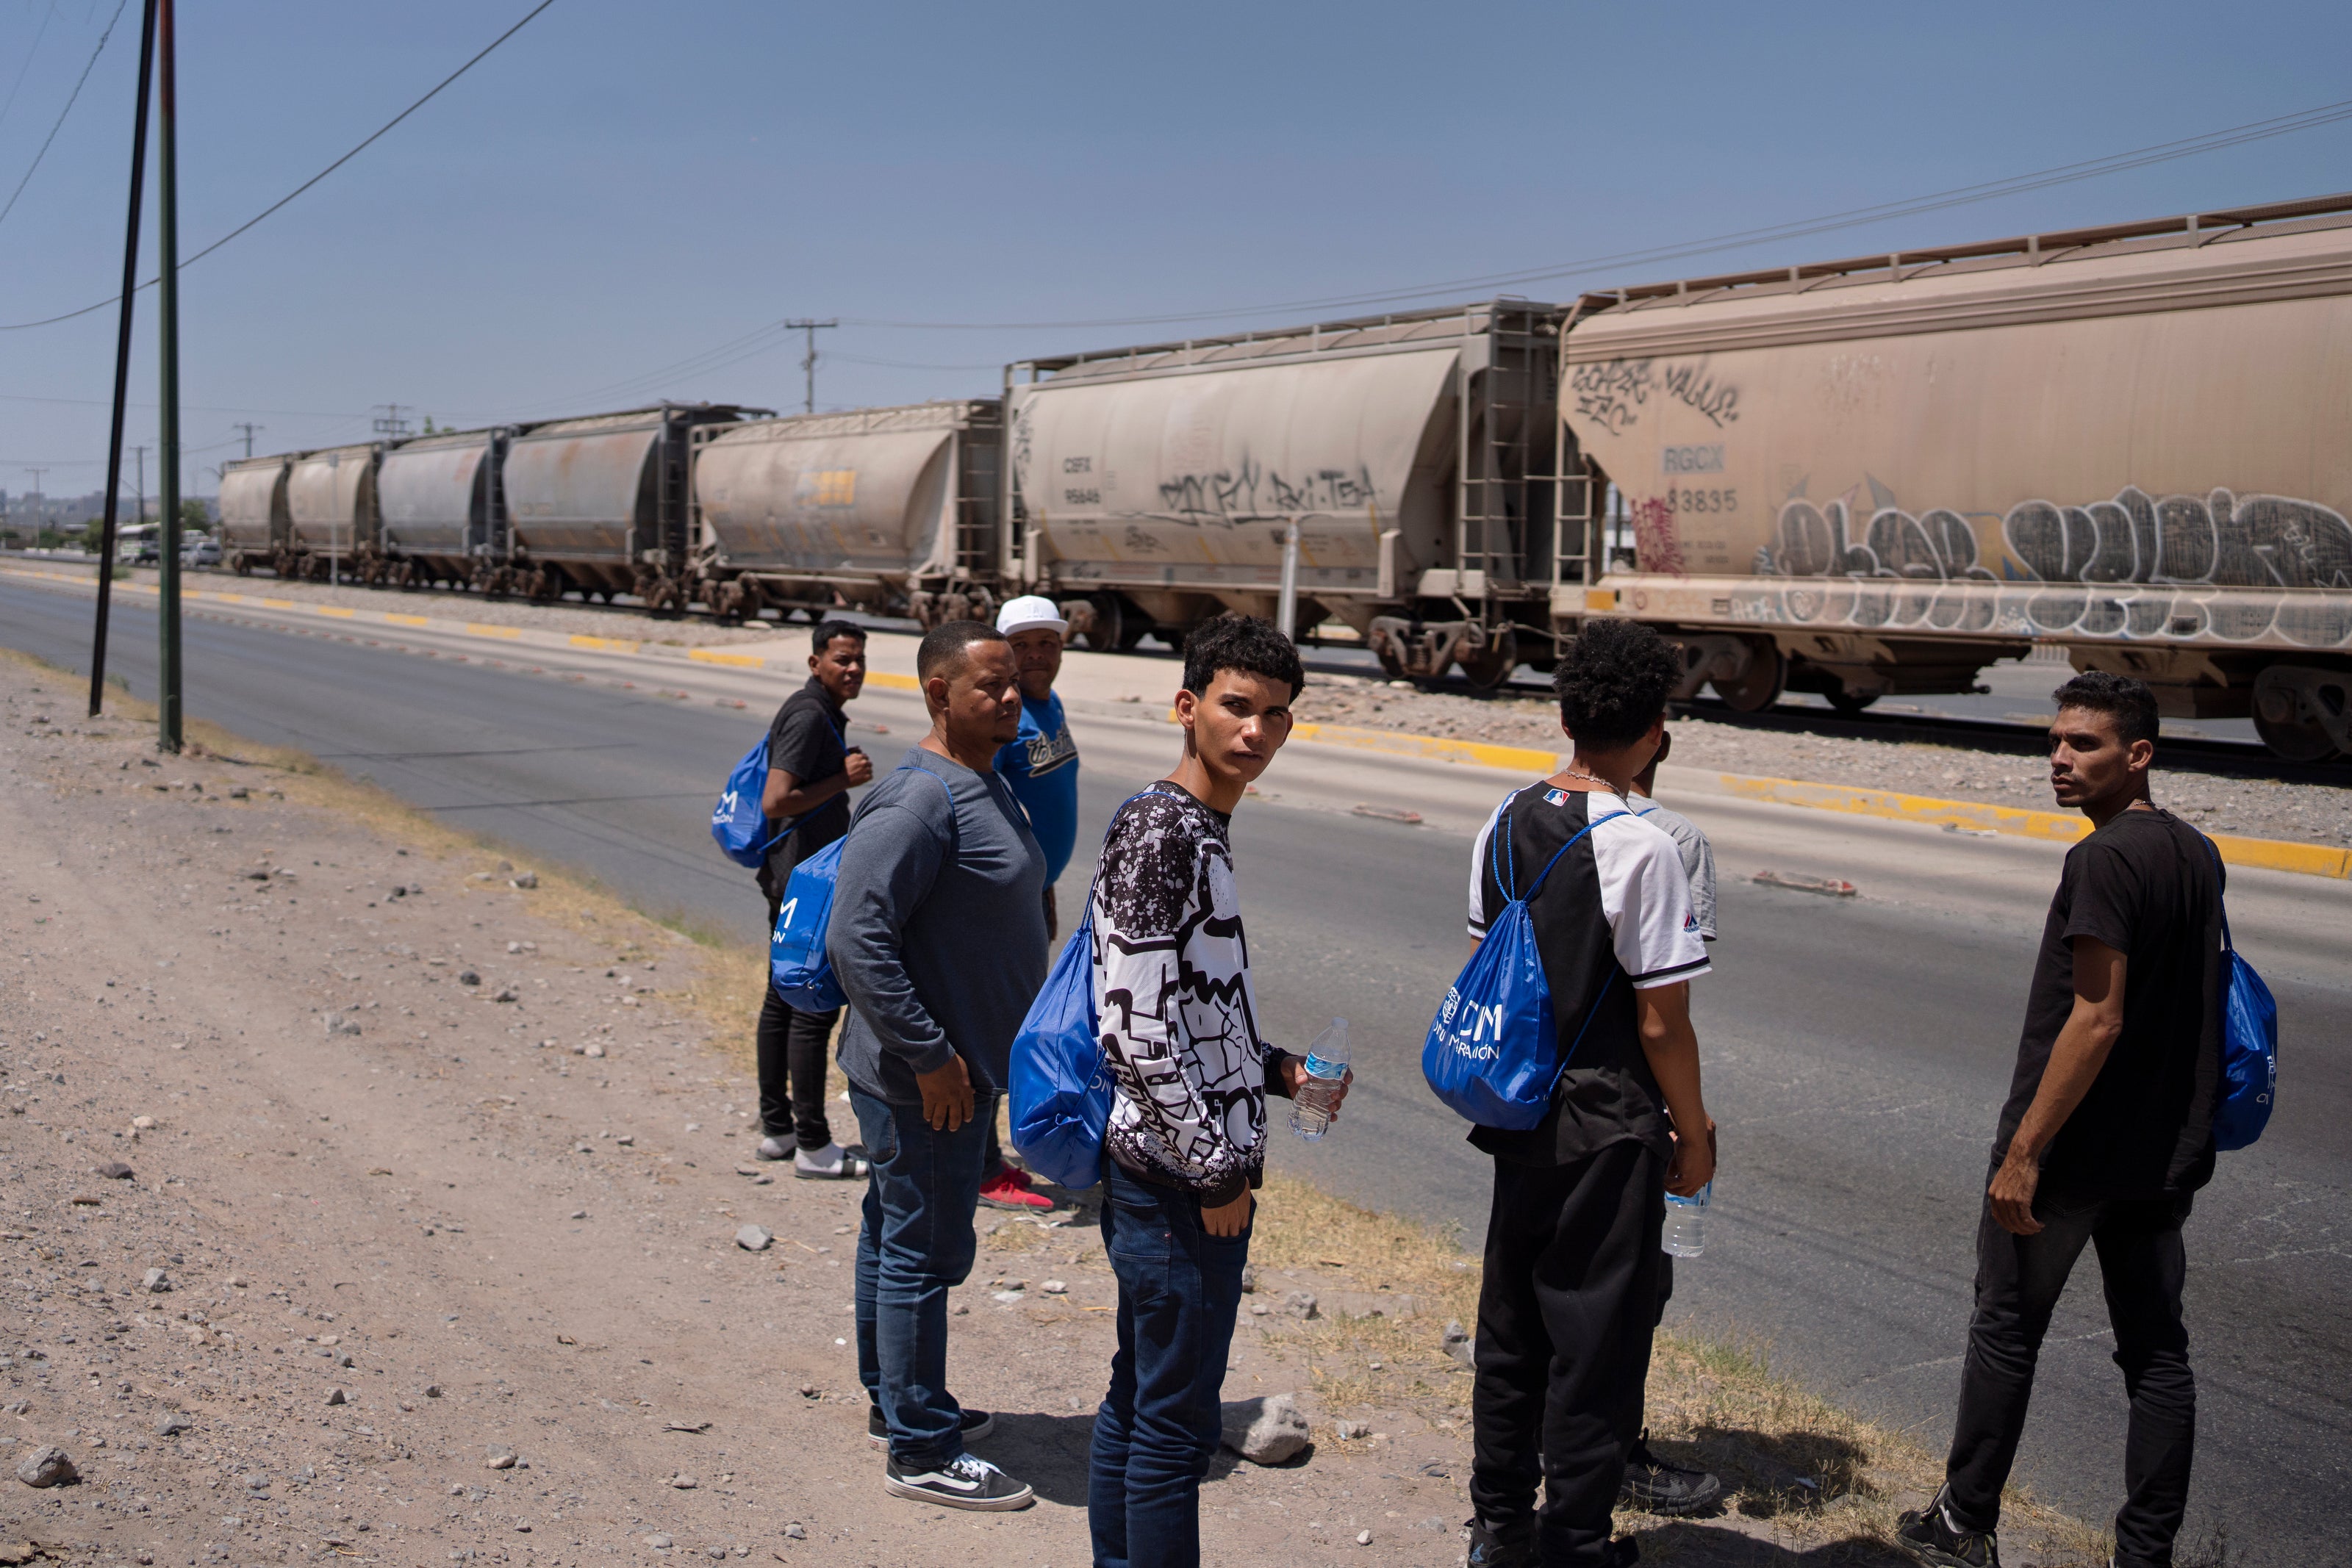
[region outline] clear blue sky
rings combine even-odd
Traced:
[[[647,376],[788,316],[1046,322],[1252,307],[1546,265],[1739,230],[2022,173],[2351,97],[2352,6],[2027,4],[1599,6],[1498,3],[848,5],[560,1],[440,98],[291,207],[183,275],[184,434],[193,471],[238,451],[230,422],[258,420],[261,451],[364,436],[370,405],[395,401],[447,423],[593,411],[663,396],[800,405],[796,340],[712,371]],[[183,0],[180,232],[186,255],[246,220],[371,131],[527,10],[529,0],[419,0],[399,6]],[[1692,261],[1612,267],[1521,291],[1566,298],[1584,287],[2315,194],[2352,187],[2352,121],[2064,187]],[[42,317],[106,298],[118,273],[139,5],[131,0],[55,145],[0,230],[0,322]],[[105,311],[32,332],[0,333],[0,489],[21,492],[42,463],[53,495],[100,484],[115,318]],[[838,407],[994,392],[1004,359],[1277,322],[1226,313],[1185,325],[965,330],[846,328],[821,336],[820,405]],[[112,11],[114,0],[0,0],[0,100],[26,72],[0,127],[0,202],[24,174]],[[142,295],[134,400],[153,402],[152,293]],[[152,406],[133,409],[131,440],[153,441]]]

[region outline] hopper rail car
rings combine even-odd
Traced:
[[[233,570],[552,598],[635,596],[652,610],[743,616],[848,607],[933,623],[1033,591],[1055,598],[1088,646],[1124,649],[1229,611],[1271,614],[1288,583],[1300,625],[1345,623],[1394,676],[1497,685],[1522,664],[1542,669],[1586,616],[1627,615],[1656,625],[1685,651],[1685,690],[1752,712],[1797,689],[1853,713],[1888,695],[1972,691],[1984,666],[2040,645],[2149,681],[2168,716],[2250,718],[2273,753],[2305,762],[2352,754],[2352,193],[2284,204],[1597,292],[1560,305],[1514,299],[1016,361],[995,397],[784,417],[734,404],[681,404],[231,462],[222,471],[223,554]]]

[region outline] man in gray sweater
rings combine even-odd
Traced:
[[[987,1413],[964,1409],[946,1389],[947,1292],[967,1277],[976,1250],[973,1223],[988,1130],[1007,1079],[1010,1046],[1045,977],[1044,857],[1022,807],[992,766],[997,749],[1018,736],[1022,697],[1013,653],[1003,635],[980,622],[955,621],[933,629],[920,643],[917,669],[933,728],[895,771],[875,782],[853,819],[840,861],[826,948],[851,1011],[837,1051],[872,1167],[857,1245],[856,1299],[860,1375],[873,1402],[868,1435],[888,1448],[884,1484],[892,1494],[957,1509],[1003,1511],[1028,1505],[1033,1490],[964,1449],[992,1427]]]

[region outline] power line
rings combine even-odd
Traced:
[[[57,8],[56,0],[50,0],[41,22],[5,104],[0,104],[0,122],[4,122],[17,98]]]
[[[46,154],[78,99],[79,94],[98,59],[105,47],[128,0],[119,0],[116,8],[79,78],[71,93],[24,176],[5,206],[0,206],[0,223],[4,223],[45,158]]]
[[[1208,319],[1348,308],[1557,279],[1604,267],[1620,267],[1686,258],[1767,241],[1798,238],[1978,203],[2118,172],[2352,120],[2352,99],[2179,140],[1939,193],[1641,250],[1603,255],[1525,270],[1457,278],[1395,288],[1228,308],[1125,317],[1032,321],[966,322],[846,318],[845,325],[898,329],[958,330],[1024,330],[1164,325]]]
[[[277,202],[181,263],[176,270],[183,270],[215,252],[299,197],[415,112],[551,5],[555,0],[541,0],[524,16],[379,129]],[[0,331],[24,330],[72,319],[114,305],[121,298],[118,295],[76,310],[34,321],[0,325]],[[152,287],[159,279],[152,278],[139,287]]]

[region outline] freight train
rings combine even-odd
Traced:
[[[223,548],[237,569],[553,597],[569,592],[733,616],[847,606],[935,622],[1032,591],[1061,601],[1087,645],[1123,649],[1231,610],[1271,614],[1288,585],[1300,625],[1344,624],[1397,676],[1496,685],[1522,664],[1543,669],[1585,616],[1627,615],[1656,624],[1685,650],[1686,687],[1749,712],[1801,689],[1855,711],[1889,694],[1972,690],[1983,666],[2042,644],[2150,682],[2168,715],[2250,717],[2274,752],[2304,761],[2352,751],[2352,194],[1612,290],[1555,305],[1515,299],[1018,361],[994,398],[781,418],[733,404],[688,404],[232,463],[223,472]]]

